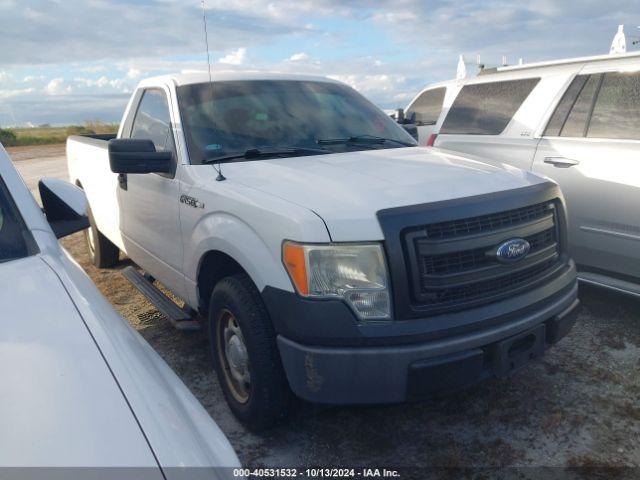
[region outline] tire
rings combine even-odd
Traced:
[[[84,232],[85,240],[87,247],[88,254],[93,265],[99,268],[108,268],[113,266],[118,262],[120,252],[118,248],[98,230],[94,218],[89,208],[88,215],[90,226]]]
[[[277,346],[275,332],[259,293],[247,274],[236,274],[220,281],[213,290],[210,301],[208,324],[209,337],[214,367],[227,402],[235,416],[250,430],[259,431],[272,427],[285,420],[291,409],[293,402],[293,396],[285,376]]]

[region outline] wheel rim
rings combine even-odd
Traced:
[[[93,257],[95,254],[95,239],[94,232],[92,227],[88,227],[86,231],[87,241],[88,248],[90,256]]]
[[[226,309],[223,309],[218,317],[217,326],[218,332],[217,336],[218,356],[223,367],[225,379],[234,398],[241,403],[246,403],[249,399],[251,388],[250,366],[248,353],[242,332],[235,315]]]

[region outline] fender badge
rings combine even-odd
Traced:
[[[204,203],[201,202],[195,198],[187,195],[182,194],[184,195],[181,195],[179,200],[180,202],[185,204],[194,208],[203,208],[205,207]]]

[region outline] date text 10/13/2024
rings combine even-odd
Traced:
[[[243,478],[312,478],[400,478],[400,474],[397,470],[373,468],[354,469],[350,468],[309,468],[305,469],[287,468],[268,468],[246,469],[234,469],[233,473],[234,477]]]

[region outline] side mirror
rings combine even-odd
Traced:
[[[411,135],[417,142],[418,139],[418,129],[416,124],[412,123],[405,123],[401,125],[405,131]]]
[[[111,171],[115,173],[124,174],[165,173],[171,173],[172,153],[168,151],[156,151],[155,146],[151,140],[135,139],[114,139],[109,141],[108,146],[109,159]]]
[[[83,190],[65,181],[51,178],[44,178],[39,181],[38,186],[44,212],[53,232],[57,238],[61,238],[85,229],[89,227],[88,212],[89,205],[85,194]]]
[[[417,126],[415,123],[415,112],[411,112],[410,116],[407,118],[403,108],[398,108],[395,113],[395,119],[398,124],[406,131],[417,141],[418,139],[418,131]]]

